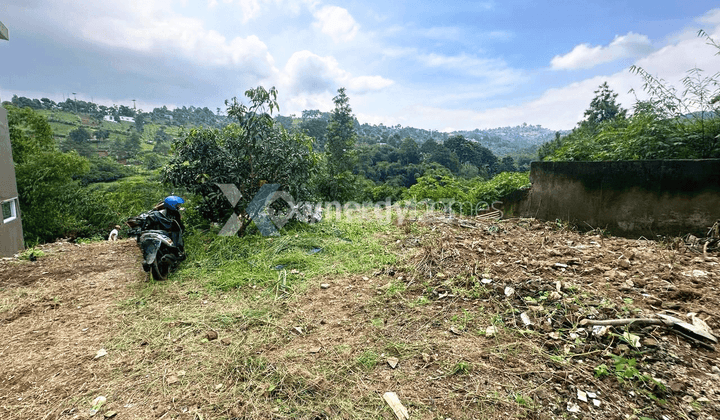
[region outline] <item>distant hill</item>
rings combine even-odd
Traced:
[[[11,102],[17,106],[43,110],[53,126],[57,137],[64,138],[70,130],[83,125],[92,130],[105,129],[111,133],[111,138],[118,137],[124,140],[130,133],[132,128],[139,132],[147,149],[149,144],[154,144],[156,131],[160,129],[165,130],[171,136],[178,135],[181,129],[196,126],[221,127],[233,121],[229,117],[222,115],[219,108],[214,112],[207,108],[189,107],[178,107],[171,110],[164,106],[148,112],[122,105],[109,107],[85,101],[68,99],[58,103],[46,98],[39,99],[31,99],[14,95]],[[541,144],[554,139],[555,131],[536,125],[526,125],[481,130],[444,132],[397,125],[393,126],[361,124],[356,120],[355,126],[359,143],[371,144],[399,142],[408,136],[420,144],[430,139],[441,142],[456,134],[477,142],[491,150],[497,157],[535,154]],[[306,129],[313,126],[310,122],[322,125],[329,120],[330,113],[316,110],[305,110],[300,117],[279,115],[274,118],[289,130]],[[570,131],[560,131],[564,135]],[[312,136],[313,130],[308,130]]]

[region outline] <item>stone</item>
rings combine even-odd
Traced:
[[[391,357],[387,358],[387,360],[388,365],[393,369],[395,369],[397,366],[399,362],[399,359],[395,357]]]
[[[205,338],[210,341],[214,340],[218,338],[218,333],[214,331],[210,330],[205,333]]]
[[[327,289],[331,286],[327,283],[323,283],[320,285],[321,289]]]

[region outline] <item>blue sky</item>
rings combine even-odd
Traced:
[[[77,98],[105,104],[132,105],[132,99],[146,112],[157,106],[195,106],[224,109],[224,101],[257,85],[278,87],[281,114],[287,115],[307,109],[332,110],[332,99],[339,87],[346,87],[354,113],[360,121],[441,130],[488,128],[527,123],[554,129],[571,129],[581,118],[598,86],[606,80],[628,109],[636,100],[630,88],[642,94],[642,80],[626,69],[636,63],[654,75],[678,85],[687,70],[696,66],[711,74],[720,72],[720,56],[695,33],[702,28],[720,42],[720,8],[715,1],[538,1],[520,0],[387,2],[383,1],[255,0],[128,0],[120,2],[89,0],[4,0],[0,19],[9,30],[10,41],[0,41],[0,99],[9,100],[14,95],[62,100],[75,92]]]

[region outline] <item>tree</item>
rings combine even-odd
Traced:
[[[356,134],[354,130],[354,117],[349,103],[349,99],[345,93],[345,88],[339,88],[337,96],[332,99],[336,106],[331,114],[330,120],[327,127],[327,149],[329,156],[329,160],[333,171],[332,175],[336,175],[345,171],[353,170],[354,160],[352,151],[356,140]]]
[[[133,132],[127,139],[124,144],[124,148],[126,153],[129,157],[133,157],[138,154],[141,150],[141,137],[137,132]]]
[[[594,92],[595,96],[592,100],[589,107],[584,114],[585,119],[580,124],[581,127],[594,130],[602,123],[606,121],[612,121],[616,119],[625,119],[628,111],[619,106],[616,101],[618,94],[613,92],[609,87],[606,81]]]
[[[406,137],[400,145],[399,150],[399,155],[400,161],[403,165],[412,164],[419,164],[421,161],[422,155],[421,157],[420,149],[416,142],[410,137]]]
[[[185,137],[174,141],[175,154],[163,171],[164,180],[175,186],[187,188],[191,192],[200,196],[201,202],[199,206],[200,213],[209,221],[224,223],[234,212],[238,214],[241,225],[237,235],[243,235],[251,220],[246,209],[264,183],[280,184],[280,189],[290,194],[296,201],[310,199],[312,194],[311,187],[316,170],[318,159],[312,148],[312,139],[301,133],[290,133],[272,119],[270,113],[277,109],[277,90],[273,87],[268,91],[261,86],[244,92],[251,104],[247,105],[238,102],[236,98],[226,102],[228,115],[237,121],[221,129],[209,128],[193,128]],[[240,195],[237,204],[232,208],[217,184],[234,184]]]
[[[82,195],[74,178],[80,177],[89,170],[88,161],[74,152],[64,153],[57,150],[50,126],[45,118],[28,108],[22,109],[12,106],[7,106],[10,137],[15,168],[18,193],[23,222],[24,239],[29,243],[52,240],[76,232],[88,229],[88,207],[75,207]]]
[[[355,163],[354,147],[356,139],[356,134],[354,128],[354,117],[349,103],[349,99],[345,93],[345,88],[339,88],[337,96],[333,98],[335,107],[331,114],[327,129],[327,136],[326,151],[329,174],[319,187],[322,195],[331,200],[346,200],[353,196],[354,177],[351,171],[354,169]]]
[[[75,150],[82,156],[87,157],[93,155],[93,147],[89,142],[91,135],[89,131],[83,127],[79,127],[69,132],[67,137],[63,143],[61,150],[64,152]]]

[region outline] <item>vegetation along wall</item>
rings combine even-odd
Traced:
[[[593,162],[532,162],[530,177],[532,186],[526,195],[512,206],[516,215],[547,220],[561,219],[587,230],[599,228],[619,236],[653,238],[657,235],[683,235],[690,233],[704,237],[710,228],[720,217],[720,159],[703,159],[699,160],[656,160]]]

